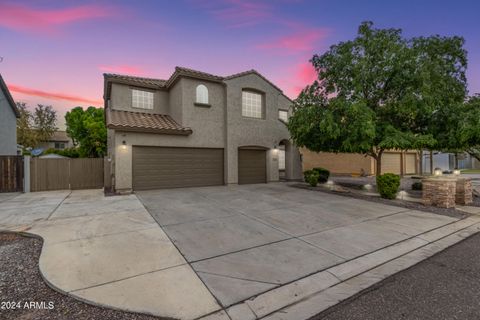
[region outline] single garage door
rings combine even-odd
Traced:
[[[405,174],[415,174],[416,172],[416,154],[412,153],[409,153],[405,154],[405,159],[406,165],[405,170]]]
[[[401,172],[401,157],[400,153],[383,153],[381,160],[381,172],[384,173],[389,173],[400,174]]]
[[[224,184],[223,153],[223,149],[195,148],[153,147],[133,146],[133,190],[139,190],[182,187],[209,186]]]
[[[266,150],[248,149],[238,149],[238,183],[243,184],[266,183]]]

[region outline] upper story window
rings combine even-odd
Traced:
[[[153,107],[154,93],[152,92],[142,90],[132,89],[132,107],[134,108],[147,109],[153,109]]]
[[[249,91],[244,90],[242,93],[242,116],[246,117],[259,118],[263,118],[263,95],[260,93]]]
[[[279,110],[279,116],[278,114],[279,119],[285,122],[288,122],[288,111],[284,110]]]
[[[201,84],[196,87],[196,103],[204,104],[208,104],[209,103],[208,98],[208,90],[206,86],[202,84]]]

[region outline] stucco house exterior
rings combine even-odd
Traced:
[[[66,131],[56,130],[50,138],[46,141],[39,142],[37,146],[34,148],[41,148],[44,150],[52,149],[61,150],[73,147],[73,143],[71,138],[67,135]]]
[[[0,76],[0,155],[17,155],[17,135],[16,130],[17,120],[20,116],[19,112],[13,99],[1,75]]]
[[[285,122],[291,112],[292,101],[275,85],[255,70],[248,71],[228,76],[219,76],[177,66],[169,79],[163,80],[104,73],[104,96],[108,137],[108,160],[107,171],[110,177],[107,186],[118,192],[162,188],[252,183],[263,183],[279,180],[281,172],[285,179],[302,179],[302,169],[299,151],[291,142]]]

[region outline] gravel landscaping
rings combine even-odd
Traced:
[[[409,209],[429,212],[461,219],[469,216],[471,214],[452,208],[442,208],[431,206],[426,206],[421,203],[396,199],[394,200],[384,199],[377,196],[369,195],[362,192],[357,188],[341,187],[341,190],[331,190],[325,184],[320,184],[316,187],[312,187],[305,183],[296,183],[289,185],[292,187],[335,194],[362,200],[364,200],[395,206],[403,207]]]
[[[0,233],[0,303],[0,319],[40,319],[44,320],[55,319],[83,319],[87,320],[102,319],[161,320],[167,319],[109,309],[90,305],[53,290],[44,282],[39,272],[38,263],[43,241],[37,238],[24,236],[12,233]]]

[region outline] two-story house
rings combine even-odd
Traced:
[[[224,77],[184,68],[177,67],[169,79],[165,80],[110,74],[104,74],[104,95],[108,136],[108,155],[111,187],[117,192],[148,189],[232,184],[263,183],[279,180],[280,170],[284,168],[284,177],[291,180],[301,179],[302,171],[300,155],[297,148],[291,144],[286,124],[292,102],[278,87],[254,70]]]
[[[13,99],[1,75],[0,76],[0,155],[17,155],[17,134],[16,132],[17,120],[20,116],[19,112]]]

